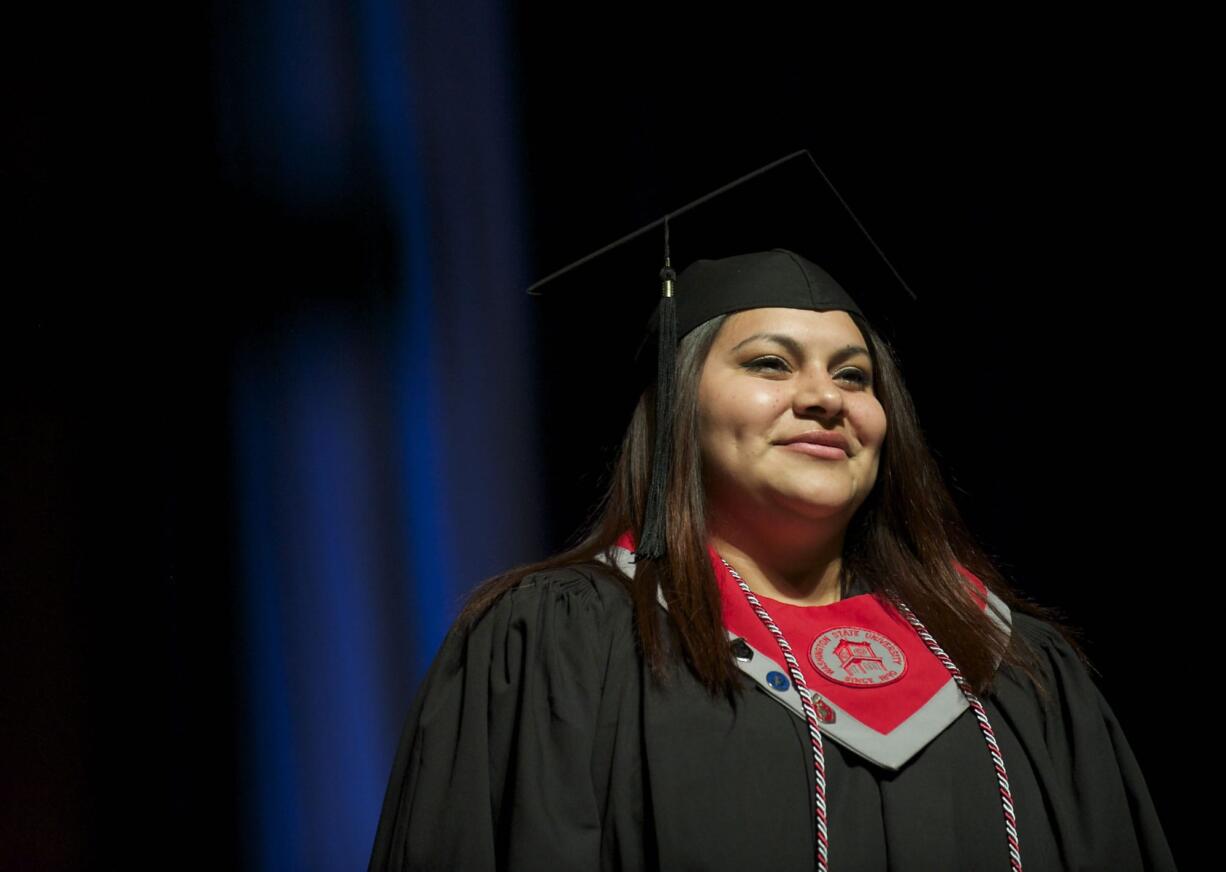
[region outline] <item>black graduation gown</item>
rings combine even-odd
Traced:
[[[712,696],[678,663],[669,687],[656,687],[636,647],[631,600],[620,582],[600,566],[586,565],[535,573],[509,592],[467,633],[450,631],[414,700],[393,766],[369,867],[373,870],[802,870],[815,868],[814,772],[807,724],[751,680],[736,705]],[[1027,682],[1003,666],[983,702],[1006,762],[1016,810],[1021,859],[1026,870],[1164,870],[1176,868],[1142,775],[1111,708],[1073,651],[1049,625],[1017,613],[1012,627],[1038,646],[1055,695],[1051,708],[1043,708]],[[825,741],[830,868],[834,872],[849,870],[1009,870],[997,780],[976,719],[967,709],[897,771],[880,767],[833,741]]]

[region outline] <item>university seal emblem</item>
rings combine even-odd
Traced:
[[[878,686],[891,683],[902,677],[907,667],[906,657],[900,646],[881,633],[866,628],[845,626],[827,629],[813,641],[810,650],[811,661],[820,674],[840,684],[856,687]]]

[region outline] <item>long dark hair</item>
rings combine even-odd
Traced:
[[[845,532],[841,580],[862,579],[874,593],[906,602],[954,661],[977,694],[984,692],[993,677],[997,657],[1021,670],[1045,694],[1035,651],[1014,631],[1008,641],[973,598],[954,561],[976,576],[1013,611],[1029,614],[1053,625],[1083,658],[1073,630],[1064,624],[1056,611],[1024,598],[1011,587],[970,533],[960,515],[923,435],[893,349],[862,317],[849,312],[867,342],[873,364],[875,392],[884,409],[888,425],[876,483]],[[727,314],[701,324],[678,344],[671,473],[666,492],[667,554],[664,559],[637,563],[633,578],[620,573],[612,562],[615,540],[628,529],[638,538],[643,526],[655,436],[655,387],[644,389],[629,424],[607,488],[592,521],[573,546],[542,561],[519,566],[480,584],[470,595],[456,622],[465,627],[477,619],[506,591],[528,575],[542,570],[595,562],[601,553],[609,560],[600,570],[618,576],[631,595],[641,651],[657,680],[666,681],[669,649],[662,637],[656,593],[659,584],[669,602],[668,621],[680,652],[692,672],[711,692],[734,696],[741,681],[723,626],[720,595],[707,551],[706,512],[698,434],[697,395],[703,365]]]

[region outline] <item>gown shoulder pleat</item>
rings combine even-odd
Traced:
[[[603,810],[609,783],[606,743],[616,734],[618,687],[632,677],[614,655],[633,656],[629,599],[614,580],[578,567],[534,573],[505,593],[468,631],[451,628],[416,694],[398,746],[369,865],[370,870],[599,869]]]
[[[1176,867],[1144,776],[1117,717],[1086,666],[1062,635],[1049,623],[1025,614],[1015,614],[1014,626],[1039,653],[1041,670],[1050,694],[1042,700],[1028,682],[1010,667],[1001,670],[993,686],[992,700],[1000,708],[1023,747],[1027,768],[1038,773],[1044,800],[1050,804],[1046,815],[1061,851],[1065,869],[1172,870]]]

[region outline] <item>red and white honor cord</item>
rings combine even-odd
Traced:
[[[974,713],[985,739],[997,776],[1005,824],[1006,836],[1012,869],[1021,872],[1022,868],[1013,799],[1003,758],[985,709],[957,667],[906,604],[895,600],[894,605],[913,626],[932,652],[946,667]]]
[[[815,807],[817,830],[817,872],[828,872],[828,845],[825,770],[823,744],[817,716],[810,697],[818,695],[808,690],[790,645],[760,602],[737,572],[721,556],[721,561],[738,584],[757,615],[775,639],[787,664],[807,718],[813,751],[815,774]],[[997,776],[1002,803],[1011,868],[1017,872],[1022,870],[1014,807],[1003,758],[985,710],[958,669],[908,606],[898,600],[893,603],[911,624],[933,653],[947,669],[974,712],[988,747]]]

